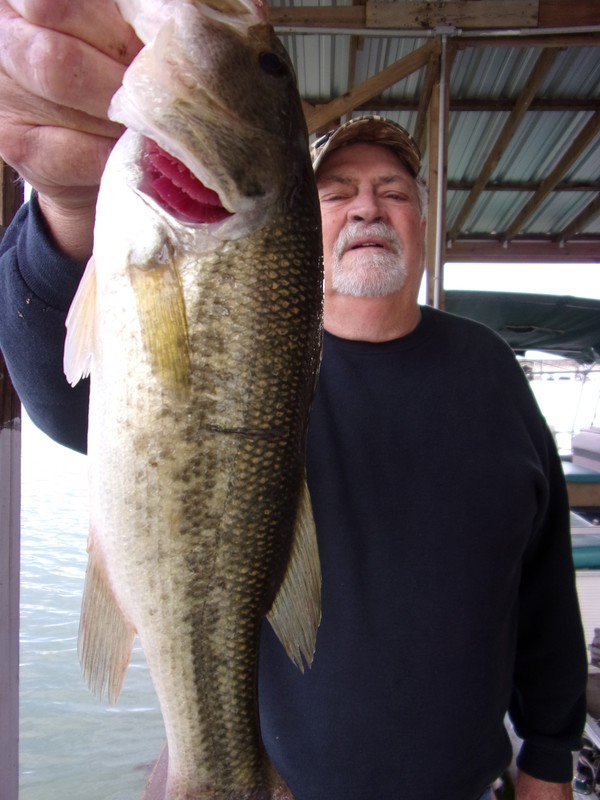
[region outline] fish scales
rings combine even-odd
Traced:
[[[287,55],[250,2],[228,1],[227,12],[194,2],[160,3],[163,16],[151,42],[127,73],[118,117],[130,127],[118,144],[104,174],[98,204],[94,254],[69,314],[65,364],[69,381],[91,371],[89,443],[91,511],[88,570],[82,610],[80,649],[83,668],[93,690],[116,701],[136,631],[141,640],[164,718],[169,751],[168,800],[284,800],[292,796],[270,762],[261,742],[257,711],[257,652],[261,620],[267,615],[293,661],[311,661],[319,615],[319,572],[316,542],[305,478],[306,427],[320,356],[322,296],[319,210],[300,103]],[[200,183],[190,189],[200,198],[208,187],[219,201],[208,212],[185,200],[185,209],[220,216],[216,223],[187,218],[168,204],[180,194],[162,178],[158,195],[148,185],[148,138]],[[237,104],[230,99],[232,69],[244,99]],[[164,87],[149,97],[157,64]],[[181,70],[184,87],[173,93]],[[138,12],[152,4],[134,3]]]

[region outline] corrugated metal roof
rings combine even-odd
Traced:
[[[555,53],[555,60],[540,81],[530,106],[501,153],[485,187],[457,231],[454,255],[460,243],[476,239],[501,245],[508,238],[513,244],[526,239],[556,244],[565,230],[578,219],[562,248],[565,260],[573,260],[576,250],[586,259],[600,257],[600,9],[592,0],[577,8],[586,25],[571,28],[569,22],[561,31],[536,29],[532,38],[502,30],[501,22],[484,32],[453,28],[431,29],[372,30],[368,16],[382,10],[389,12],[390,5],[316,2],[309,0],[276,0],[270,4],[276,23],[287,10],[292,23],[281,22],[282,39],[296,67],[301,94],[317,111],[337,100],[336,115],[324,127],[331,127],[341,112],[341,120],[364,112],[382,113],[415,133],[421,102],[428,103],[425,65],[393,84],[378,86],[368,99],[352,104],[353,92],[391,65],[400,63],[444,34],[452,57],[448,83],[449,109],[446,163],[448,185],[445,228],[451,232],[472,189],[522,94],[531,81],[545,47]],[[580,136],[594,122],[596,128],[561,172],[545,197],[538,199],[538,193]],[[348,11],[358,20],[359,11],[367,21],[357,30],[347,28]],[[518,216],[533,197],[536,205],[513,232]],[[546,0],[539,0],[539,13],[548,17],[554,7],[543,9]],[[479,7],[494,8],[483,0]],[[554,247],[554,256],[560,259],[560,250]],[[395,4],[399,14],[404,4]],[[425,152],[424,171],[429,161]]]

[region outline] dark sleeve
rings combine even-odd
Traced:
[[[72,389],[66,380],[62,367],[66,316],[85,265],[71,261],[60,254],[54,245],[34,197],[22,207],[5,233],[0,246],[0,346],[16,391],[33,422],[52,438],[61,444],[81,452],[86,452],[89,381],[85,380]]]
[[[570,539],[569,503],[562,468],[550,432],[546,429],[546,456],[548,483],[547,503],[544,507],[523,563],[519,607],[518,644],[510,715],[517,733],[524,741],[517,759],[518,768],[534,777],[558,783],[571,781],[573,764],[571,752],[579,749],[586,713],[587,656],[577,597]]]

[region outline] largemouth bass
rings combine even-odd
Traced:
[[[106,165],[98,201],[94,251],[68,316],[64,369],[71,384],[91,373],[89,440],[91,519],[79,646],[84,674],[95,694],[117,701],[136,632],[140,637],[164,717],[169,753],[167,796],[170,800],[265,800],[292,797],[263,750],[257,716],[256,680],[259,627],[266,614],[292,659],[300,666],[311,662],[320,613],[320,576],[314,526],[305,477],[305,433],[320,355],[322,289],[320,216],[303,115],[290,60],[259,9],[247,0],[200,3],[190,0],[120,0],[121,11],[147,43],[128,70],[111,107],[111,116],[128,126]]]

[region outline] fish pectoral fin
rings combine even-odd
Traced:
[[[144,347],[148,355],[151,367],[163,384],[178,393],[186,393],[189,388],[191,374],[188,329],[184,297],[179,274],[171,252],[164,252],[157,262],[141,266],[131,265],[129,271],[132,286],[135,293]]]
[[[309,667],[314,657],[317,632],[321,616],[321,574],[315,526],[308,486],[304,480],[297,513],[294,538],[287,570],[277,595],[267,617],[288,655],[300,670],[304,671],[303,659]]]
[[[85,582],[79,631],[78,652],[83,673],[91,692],[101,701],[106,695],[111,704],[116,703],[120,693],[132,651],[135,629],[125,618],[117,603],[111,588],[102,561],[91,548]]]
[[[96,270],[93,256],[88,262],[68,313],[66,321],[67,332],[65,342],[63,365],[65,375],[69,383],[74,386],[82,379],[88,377],[90,372],[95,330],[96,308]]]

